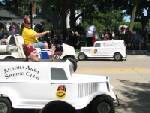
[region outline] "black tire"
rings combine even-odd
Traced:
[[[81,109],[76,113],[91,113],[91,107],[88,105],[82,109]]]
[[[84,60],[86,59],[86,55],[83,53],[79,53],[78,56],[78,60],[81,60],[79,61]]]
[[[117,61],[121,61],[122,59],[122,55],[119,53],[115,53],[114,56],[114,60]]]
[[[10,99],[4,98],[0,98],[0,113],[11,113],[12,111],[12,106],[9,100]]]
[[[103,96],[97,97],[92,104],[92,110],[91,108],[92,113],[115,113],[113,100],[112,99],[110,96],[104,95]]]
[[[70,104],[64,101],[60,101],[58,100],[56,101],[52,101],[45,105],[42,110],[41,113],[76,113],[76,111],[74,107]]]
[[[6,59],[4,60],[9,60],[14,59],[16,58],[12,56],[8,56],[4,58]]]

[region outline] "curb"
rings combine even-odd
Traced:
[[[127,55],[150,55],[150,51],[146,50],[127,50]]]

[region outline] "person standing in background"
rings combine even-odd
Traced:
[[[1,22],[0,24],[0,40],[3,39],[4,35],[4,26]]]
[[[12,35],[19,34],[19,26],[14,22],[13,21],[9,28],[9,30],[11,34]]]
[[[86,34],[87,46],[93,46],[93,42],[95,41],[94,37],[95,39],[96,27],[93,25],[91,25],[87,27]]]

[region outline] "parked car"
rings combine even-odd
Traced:
[[[74,74],[70,65],[70,62],[34,62],[14,61],[1,61],[0,64],[0,112],[5,113],[12,113],[12,108],[15,109],[21,108],[22,109],[40,109],[44,107],[47,103],[51,101],[55,101],[59,100],[64,101],[72,105],[77,110],[83,110],[88,109],[89,113],[114,113],[114,105],[117,101],[115,94],[109,80],[109,77],[105,76],[96,75]]]
[[[81,49],[79,53],[78,54],[78,60],[92,59],[103,58],[107,59],[112,58],[117,61],[126,60],[126,48],[125,44],[123,40],[106,40],[104,41],[96,41],[92,47],[81,47]]]

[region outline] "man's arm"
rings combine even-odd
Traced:
[[[41,37],[51,32],[49,31],[43,31],[45,32],[35,34],[35,37]]]

